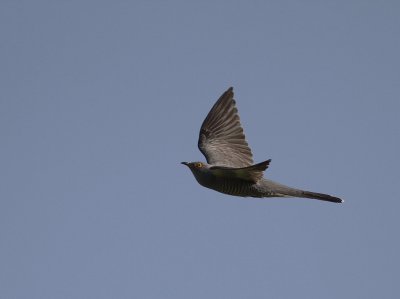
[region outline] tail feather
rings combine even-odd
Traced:
[[[315,199],[337,203],[341,203],[344,201],[341,199],[340,198],[325,194],[312,192],[308,191],[302,191],[302,197],[308,198]]]
[[[262,179],[259,184],[260,187],[267,196],[274,197],[291,197],[308,198],[337,203],[342,203],[343,201],[342,199],[326,194],[307,191],[289,187],[266,179]]]

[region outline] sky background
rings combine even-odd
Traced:
[[[399,298],[400,242],[399,238],[400,100],[400,3],[394,1],[8,1],[0,2],[0,187],[0,298],[174,298]],[[182,161],[205,160],[197,148],[198,131],[203,120],[216,100],[229,86],[233,86],[243,127],[256,162],[272,158],[266,177],[291,186],[338,196],[346,200],[342,205],[306,199],[246,199],[224,195],[199,186]]]

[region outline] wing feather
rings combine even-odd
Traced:
[[[231,87],[224,92],[211,109],[204,121],[201,127],[199,135],[198,146],[200,150],[206,158],[209,164],[230,167],[246,167],[253,164],[252,153],[245,139],[245,137],[236,106],[234,98],[233,88]]]

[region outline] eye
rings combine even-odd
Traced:
[[[198,163],[195,163],[195,167],[198,168],[202,168],[203,166],[204,165],[200,162],[196,162]]]

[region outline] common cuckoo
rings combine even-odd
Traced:
[[[252,152],[247,143],[245,137],[240,121],[234,98],[233,88],[231,86],[217,101],[212,108],[203,122],[199,135],[198,146],[200,150],[206,158],[207,162],[183,162],[181,163],[189,167],[199,184],[203,186],[225,194],[244,197],[254,197],[258,198],[269,197],[292,197],[309,198],[338,203],[344,202],[339,198],[325,194],[301,190],[283,185],[264,178],[263,173],[268,167],[271,161],[270,159],[257,164],[253,164]]]

